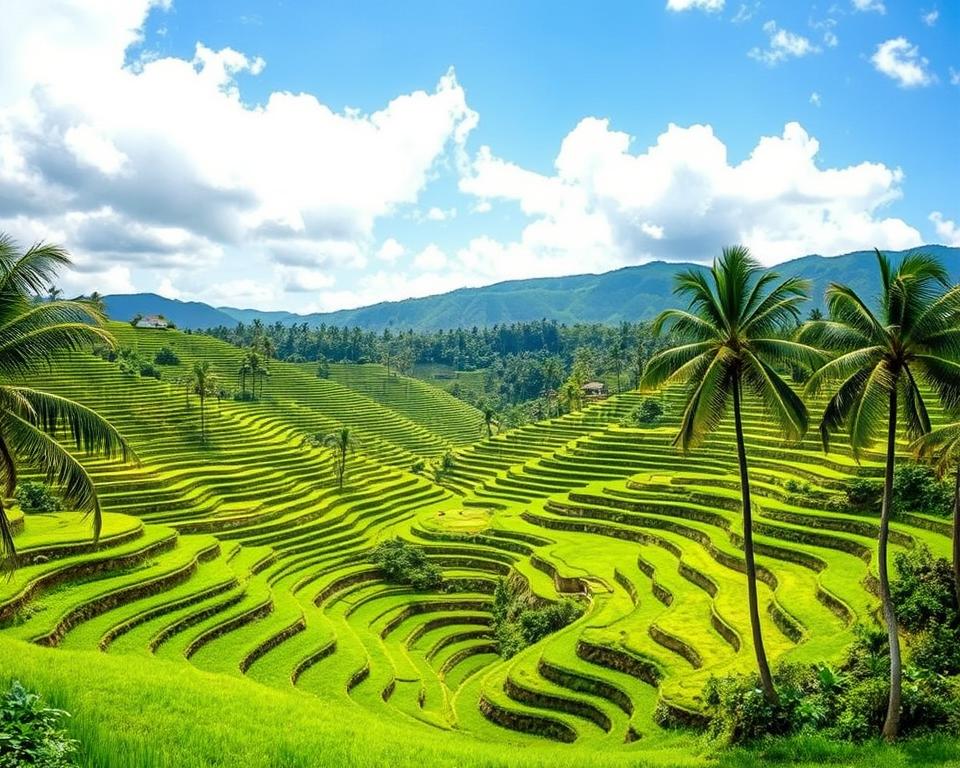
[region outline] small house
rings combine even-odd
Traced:
[[[582,394],[587,397],[602,397],[607,395],[607,391],[603,382],[595,381],[584,383],[581,388]]]
[[[166,319],[159,315],[148,315],[138,319],[135,324],[135,328],[165,329],[169,328],[169,323]]]

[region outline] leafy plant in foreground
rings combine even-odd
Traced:
[[[22,768],[29,765],[38,768],[71,768],[76,765],[72,757],[77,749],[77,742],[67,736],[62,727],[63,718],[70,716],[64,711],[46,707],[38,694],[27,691],[19,681],[14,681],[0,700],[0,768]]]

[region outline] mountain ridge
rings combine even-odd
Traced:
[[[389,328],[431,331],[442,329],[526,322],[546,318],[569,324],[580,322],[613,323],[648,319],[672,303],[672,277],[681,269],[705,269],[701,263],[655,261],[605,272],[553,277],[542,277],[504,281],[481,287],[466,287],[435,295],[379,303],[357,308],[310,314],[210,306],[202,302],[184,302],[150,293],[112,295],[104,297],[108,315],[115,320],[128,320],[136,314],[162,314],[182,328],[202,329],[258,319],[265,323],[351,326],[374,330]],[[778,264],[775,268],[783,277],[799,275],[813,280],[813,305],[822,307],[822,296],[828,282],[842,282],[870,297],[875,292],[877,275],[873,251],[858,251],[835,256],[807,255]],[[960,248],[931,244],[903,251],[888,251],[895,260],[909,253],[926,252],[942,259],[953,283],[960,283]]]

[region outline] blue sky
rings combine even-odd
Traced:
[[[811,252],[832,254],[863,247],[907,247],[923,242],[960,243],[960,50],[960,9],[956,3],[841,0],[831,3],[682,0],[611,3],[282,3],[107,0],[99,13],[78,2],[68,26],[61,6],[39,2],[18,19],[63,57],[44,64],[7,42],[23,82],[0,88],[0,227],[23,239],[62,238],[75,253],[79,268],[65,283],[80,290],[156,290],[175,297],[294,310],[332,309],[515,277],[602,270],[658,258],[705,260],[731,241],[745,241],[767,264]]]

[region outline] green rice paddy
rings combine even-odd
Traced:
[[[44,388],[94,407],[120,429],[140,455],[138,465],[85,459],[106,511],[102,538],[94,547],[88,522],[75,514],[27,515],[16,537],[23,559],[13,578],[0,582],[0,652],[5,676],[18,676],[73,713],[89,765],[632,765],[765,764],[752,752],[716,757],[696,734],[660,729],[652,717],[658,706],[693,724],[701,717],[700,691],[709,676],[754,668],[739,532],[739,493],[732,423],[719,428],[698,451],[682,457],[671,443],[680,408],[677,396],[665,392],[666,421],[648,430],[618,426],[644,398],[628,392],[562,417],[482,438],[482,413],[428,383],[388,374],[382,366],[331,365],[330,379],[316,378],[316,365],[272,362],[260,401],[207,403],[207,442],[200,443],[198,403],[173,383],[197,360],[207,360],[224,381],[233,382],[242,351],[208,337],[114,326],[118,341],[150,359],[164,345],[175,349],[181,364],[164,368],[164,381],[126,377],[114,365],[91,355],[71,355],[43,377]],[[847,513],[829,503],[852,477],[879,477],[882,466],[870,457],[858,465],[841,445],[825,456],[814,435],[794,446],[749,402],[745,424],[757,514],[755,528],[765,640],[771,660],[838,661],[855,625],[876,612],[875,518]],[[491,628],[492,593],[498,577],[512,574],[544,601],[579,594],[589,607],[578,621],[505,661],[497,655]],[[369,558],[377,543],[396,536],[417,544],[443,569],[446,590],[422,594],[383,580]],[[955,746],[940,741],[915,754],[872,746],[859,751],[806,740],[794,750],[809,763],[908,765],[954,760]],[[951,547],[945,522],[907,514],[892,526],[894,551],[925,544],[944,557]],[[340,491],[328,451],[304,445],[304,436],[346,426],[359,440]],[[440,481],[413,466],[450,452],[455,459]]]

